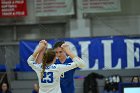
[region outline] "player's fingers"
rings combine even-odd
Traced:
[[[47,41],[46,40],[42,40],[38,43],[42,43],[46,45],[47,43]]]
[[[44,42],[47,46],[47,41],[45,40],[44,41]]]
[[[69,45],[65,43],[60,46],[63,48],[70,46]]]
[[[42,40],[38,43],[43,43],[43,40]]]

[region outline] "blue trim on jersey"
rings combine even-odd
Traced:
[[[61,77],[60,82],[61,89],[62,93],[74,93],[74,89],[75,91],[74,86],[74,74],[76,69],[71,69],[73,70],[70,70],[66,72],[65,72],[63,77]],[[67,64],[73,62],[71,58],[69,57],[67,57],[67,58],[63,64],[67,65],[69,65]],[[57,59],[55,64],[62,64],[59,60],[60,59]]]

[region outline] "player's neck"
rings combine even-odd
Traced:
[[[63,64],[65,61],[67,57],[66,56],[64,57],[59,59],[59,61]]]
[[[51,64],[46,64],[47,67],[52,65],[54,63],[49,63]]]
[[[50,65],[54,64],[55,61],[53,60],[54,61],[48,64],[47,62],[46,66],[52,66]]]

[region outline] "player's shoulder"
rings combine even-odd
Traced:
[[[61,64],[60,60],[57,58],[56,59],[55,64]]]
[[[67,56],[65,63],[69,63],[73,62],[71,58],[69,57],[71,56]]]
[[[65,57],[70,60],[71,59],[70,56]]]

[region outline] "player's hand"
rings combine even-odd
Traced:
[[[75,53],[74,55],[70,49],[69,45],[67,43],[63,43],[65,44],[61,44],[63,45],[61,46],[64,52],[69,56],[70,56],[71,60],[72,59],[75,57]]]
[[[61,45],[62,49],[66,52],[70,50],[69,45],[66,43],[65,43]]]
[[[47,41],[45,40],[41,40],[39,43],[39,47],[44,48],[48,47],[47,46]]]

